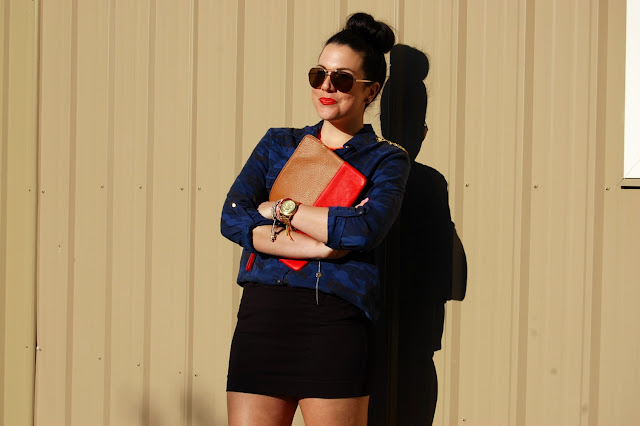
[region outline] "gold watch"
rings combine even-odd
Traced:
[[[285,225],[286,229],[287,235],[290,236],[290,231],[292,228],[291,221],[295,213],[297,212],[299,204],[291,199],[286,199],[280,204],[279,213],[280,221]]]

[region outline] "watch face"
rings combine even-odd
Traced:
[[[280,210],[281,214],[285,215],[290,215],[295,212],[296,208],[296,203],[292,200],[285,200],[281,205]]]

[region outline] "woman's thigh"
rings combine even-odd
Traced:
[[[227,401],[229,426],[252,426],[256,425],[273,426],[290,426],[293,420],[297,406],[296,401],[292,399],[272,397],[270,396],[236,392],[227,392]]]
[[[363,397],[331,399],[307,398],[298,401],[306,426],[366,426],[368,409],[369,396]]]

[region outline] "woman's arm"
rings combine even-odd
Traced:
[[[328,213],[329,209],[326,207],[317,207],[305,205],[300,205],[291,222],[292,226],[311,237],[317,241],[323,243],[327,243],[328,233]],[[260,204],[258,210],[263,217],[267,219],[272,219],[272,207],[276,201],[267,201]]]
[[[326,243],[328,239],[328,217],[329,209],[326,207],[317,207],[305,205],[300,205],[291,222],[294,228],[298,229],[319,242]],[[267,219],[272,219],[272,213],[271,209],[275,202],[273,201],[265,201],[257,208],[261,215]],[[355,207],[362,207],[370,200],[367,198]]]
[[[259,252],[279,257],[293,259],[333,259],[341,257],[347,254],[348,250],[335,250],[328,247],[323,243],[305,234],[294,232],[291,233],[291,238],[287,235],[283,228],[276,226],[277,237],[273,242],[271,239],[272,225],[264,225],[253,228],[253,246]]]

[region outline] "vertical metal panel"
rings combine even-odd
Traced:
[[[268,3],[258,0],[246,0],[245,9],[244,84],[243,82],[244,97],[241,101],[243,106],[244,123],[242,147],[242,157],[243,163],[269,127],[281,127],[285,125],[285,109],[284,105],[287,81],[286,58],[287,32],[286,19],[287,13],[285,1]]]
[[[453,176],[450,172],[452,151],[455,147],[454,139],[455,135],[455,129],[454,124],[450,118],[455,116],[456,103],[455,98],[455,74],[457,19],[455,3],[451,2],[408,2],[405,7],[404,24],[404,38],[402,42],[422,51],[430,58],[430,70],[426,82],[428,98],[428,104],[426,122],[429,127],[428,135],[423,145],[417,160],[435,168],[449,178],[449,183],[453,186],[452,180]]]
[[[580,384],[582,363],[574,360],[582,359],[584,342],[582,332],[585,303],[585,211],[587,207],[587,177],[590,107],[589,102],[596,98],[590,95],[590,46],[589,39],[592,9],[590,5],[537,1],[536,6],[536,61],[534,107],[534,148],[532,152],[532,177],[534,184],[532,199],[531,265],[529,311],[529,330],[526,421],[533,424],[555,422],[574,424],[580,421]]]
[[[106,424],[131,425],[140,424],[143,417],[143,372],[147,365],[143,364],[145,335],[145,257],[146,205],[148,186],[146,179],[147,169],[148,101],[149,23],[149,5],[142,2],[111,2],[109,13],[109,41],[110,97],[113,103],[109,105],[112,117],[109,141],[109,160],[107,189],[111,191],[107,229],[111,230],[107,267],[110,306],[106,308],[108,321],[105,335],[106,373],[111,373],[105,379],[105,403],[104,412]]]
[[[68,304],[69,285],[68,280],[68,260],[70,255],[68,221],[69,213],[70,124],[71,62],[71,3],[41,2],[40,47],[39,178],[37,296],[37,336],[39,348],[36,360],[35,425],[58,425],[67,424],[66,402],[70,397],[66,379],[72,372],[68,370],[67,358],[72,349],[68,343],[69,325],[67,314],[73,307]]]
[[[151,413],[150,391],[151,371],[151,334],[150,329],[152,322],[152,306],[151,301],[153,286],[153,248],[154,191],[155,187],[154,173],[155,167],[154,161],[155,145],[155,106],[156,84],[156,62],[157,4],[156,0],[151,0],[149,4],[148,21],[148,51],[147,78],[146,82],[147,90],[146,94],[147,122],[146,144],[145,193],[144,268],[144,285],[143,326],[144,326],[142,363],[143,369],[143,380],[141,410],[141,422],[145,425],[157,420]]]
[[[70,368],[71,404],[71,424],[99,424],[103,417],[104,387],[105,295],[107,196],[106,198],[108,114],[108,53],[109,49],[108,28],[109,4],[105,2],[95,3],[78,2],[74,5],[72,74],[75,86],[72,90],[72,140],[75,162],[71,164],[70,176],[75,178],[68,191],[73,194],[74,203],[69,206],[73,213],[70,217],[69,225],[73,232],[74,257],[69,259],[69,266],[73,271],[73,304],[70,310],[72,317],[72,348],[67,360]]]
[[[148,359],[148,372],[149,423],[154,423],[182,424],[184,414],[185,372],[186,364],[185,351],[188,263],[188,241],[189,171],[191,156],[191,97],[192,57],[191,40],[192,32],[191,5],[179,4],[173,1],[157,1],[155,13],[155,49],[153,125],[153,173],[148,174],[153,180],[153,215],[148,242],[153,245],[150,266],[151,289],[147,301],[150,312]]]
[[[533,114],[534,106],[534,75],[536,62],[534,53],[535,41],[536,6],[535,1],[529,1],[520,8],[520,60],[522,64],[520,71],[521,82],[519,96],[522,107],[518,119],[522,129],[522,138],[518,146],[518,156],[515,161],[516,169],[515,177],[516,184],[516,196],[520,201],[514,208],[517,223],[515,231],[513,264],[514,268],[514,280],[518,285],[513,286],[513,305],[517,313],[513,317],[514,325],[510,336],[512,340],[511,354],[515,364],[511,366],[510,384],[512,391],[510,397],[509,422],[517,424],[524,424],[526,414],[528,345],[530,270],[531,236],[531,218],[532,158],[534,126]]]
[[[600,116],[606,119],[602,137],[606,144],[599,162],[604,162],[604,188],[598,188],[603,193],[602,266],[602,282],[600,306],[600,338],[597,355],[599,359],[598,408],[597,416],[590,420],[590,424],[608,424],[631,425],[640,423],[640,407],[637,402],[640,391],[640,340],[636,338],[640,333],[640,313],[637,308],[637,301],[640,296],[639,278],[640,274],[640,224],[638,220],[640,209],[640,192],[636,189],[621,189],[619,185],[623,177],[624,89],[624,51],[622,47],[625,37],[625,0],[608,0],[602,3],[607,13],[608,37],[606,44],[606,64],[598,64],[606,68],[606,86],[603,90],[606,95]]]
[[[462,181],[457,182],[455,171],[456,165],[456,119],[458,111],[456,77],[458,50],[459,13],[455,2],[407,2],[404,6],[404,15],[399,18],[403,28],[397,30],[402,36],[401,42],[424,52],[430,59],[430,69],[426,82],[428,101],[427,114],[425,118],[429,131],[416,160],[435,168],[447,177],[452,211],[455,220],[455,206],[453,202],[458,187],[462,188]],[[434,355],[438,377],[438,395],[456,396],[458,392],[457,378],[459,353],[452,343],[459,339],[459,321],[455,324],[451,309],[459,309],[451,303],[447,310],[448,315],[443,342],[443,349]],[[444,424],[448,422],[451,405],[458,398],[446,397],[438,398],[434,424]],[[458,229],[462,231],[462,223],[457,223]]]
[[[190,424],[226,424],[226,396],[225,389],[229,348],[232,336],[238,286],[235,283],[237,268],[233,244],[221,237],[219,227],[219,217],[222,204],[233,179],[237,173],[234,144],[236,140],[236,104],[241,102],[235,97],[238,74],[234,71],[238,53],[236,49],[236,28],[239,13],[236,1],[215,2],[199,1],[197,18],[197,97],[195,121],[195,185],[192,189],[195,197],[193,233],[193,321],[190,417]]]
[[[37,14],[34,2],[6,2],[0,4],[0,61],[2,65],[0,69],[0,424],[29,425],[33,422],[34,363],[35,345],[35,258],[36,229],[37,119]]]
[[[518,191],[514,165],[518,162],[520,139],[522,134],[519,102],[523,76],[519,71],[522,66],[522,20],[518,3],[503,1],[472,2],[462,3],[460,13],[467,18],[459,23],[466,26],[465,37],[458,40],[465,52],[465,66],[458,69],[464,80],[464,110],[462,134],[456,132],[456,150],[464,149],[464,158],[457,158],[456,170],[462,166],[464,171],[464,187],[459,183],[455,207],[462,210],[462,237],[469,255],[470,285],[469,299],[461,306],[461,318],[459,387],[459,407],[451,406],[449,423],[454,424],[462,419],[471,422],[481,419],[488,423],[499,423],[508,418],[511,396],[511,375],[516,365],[512,364],[511,341],[514,311],[514,264],[519,261],[513,258],[516,223],[516,208],[520,201],[516,196]],[[489,376],[493,391],[489,394],[484,392]],[[481,308],[493,305],[500,307],[489,311]]]
[[[0,58],[2,58],[2,65],[0,77],[0,269],[1,273],[0,278],[0,310],[5,313],[7,301],[6,289],[7,285],[6,269],[7,261],[7,209],[8,199],[7,195],[8,163],[8,114],[9,108],[8,104],[9,78],[9,51],[10,8],[10,2],[5,2],[4,7],[0,8],[0,20],[3,24],[3,29],[0,41]],[[5,399],[5,385],[6,331],[6,315],[0,315],[0,376],[3,380],[0,384],[0,419],[4,421]]]
[[[587,172],[584,178],[587,190],[585,212],[584,300],[582,338],[581,384],[580,395],[580,424],[593,424],[597,416],[599,404],[597,393],[599,382],[599,358],[597,354],[600,343],[602,276],[603,247],[602,243],[604,187],[604,164],[601,160],[606,142],[603,131],[606,127],[606,118],[602,113],[606,98],[606,45],[608,24],[607,1],[603,2],[591,2],[589,14],[589,43],[590,53],[586,65],[590,70],[588,77],[589,93],[581,99],[587,103],[588,122],[585,127],[588,136],[587,163]]]
[[[115,155],[114,142],[115,66],[115,2],[108,4],[107,19],[107,64],[106,68],[107,78],[107,90],[105,118],[106,124],[106,149],[105,198],[105,265],[104,318],[105,328],[103,344],[102,359],[104,364],[103,373],[102,405],[103,424],[109,424],[111,420],[111,392],[112,360],[113,292],[113,253],[114,243],[113,232],[114,219],[113,215],[114,211],[114,159]]]

